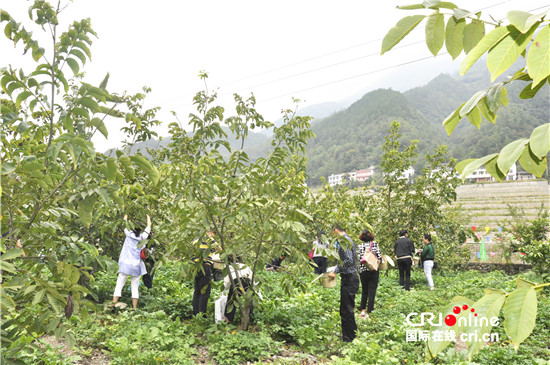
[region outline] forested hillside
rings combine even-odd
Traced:
[[[451,136],[447,136],[442,121],[462,103],[466,101],[477,91],[490,85],[490,73],[480,64],[474,67],[463,77],[441,74],[426,85],[409,90],[403,93],[389,89],[381,89],[370,92],[347,108],[325,118],[314,120],[311,126],[317,138],[309,141],[307,148],[309,186],[320,186],[322,176],[356,170],[379,164],[382,153],[382,144],[392,121],[396,120],[401,123],[402,144],[417,138],[419,158],[415,167],[420,169],[423,165],[422,157],[438,145],[443,144],[448,146],[450,155],[460,160],[483,156],[496,151],[515,139],[529,136],[533,128],[550,120],[550,87],[544,86],[533,99],[521,100],[519,94],[525,85],[520,83],[508,85],[509,104],[505,107],[501,108],[495,126],[484,120],[481,125],[482,134],[471,124],[466,121],[461,122]],[[270,146],[270,139],[266,134],[250,132],[245,149],[252,161],[263,155]],[[134,145],[132,152],[169,145],[170,139],[166,138],[161,141],[152,140]],[[237,147],[234,139],[229,137],[233,149]]]
[[[345,110],[314,123],[312,128],[317,138],[309,143],[307,152],[308,162],[309,184],[313,186],[320,184],[320,177],[368,167],[379,163],[382,154],[381,145],[392,120],[397,120],[401,123],[402,143],[418,138],[418,155],[422,156],[439,144],[447,145],[451,156],[459,160],[482,156],[498,150],[515,139],[529,136],[534,127],[548,122],[550,118],[550,88],[546,84],[533,99],[521,100],[518,95],[526,85],[522,83],[508,85],[509,104],[505,107],[501,108],[495,126],[483,120],[481,127],[482,134],[471,124],[466,121],[461,122],[449,138],[441,122],[455,109],[479,90],[490,85],[490,74],[480,65],[476,66],[466,76],[461,78],[443,74],[438,76],[425,86],[415,88],[403,93],[383,89],[372,91]],[[423,166],[423,161],[419,158],[416,168]]]

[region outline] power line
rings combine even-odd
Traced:
[[[365,76],[373,74],[379,72],[390,70],[394,68],[401,67],[410,64],[422,61],[433,58],[433,56],[429,56],[418,59],[391,66],[386,67],[361,74],[341,79],[336,80],[326,83],[307,88],[270,98],[261,100],[258,102],[264,102],[295,94],[299,93],[334,84]],[[439,54],[442,55],[449,54],[446,52]]]
[[[274,83],[299,76],[319,71],[344,64],[356,61],[362,59],[378,55],[380,53],[376,52],[371,54],[358,57],[327,65],[286,76],[237,90],[233,92],[221,94],[220,96],[224,96],[239,92]],[[381,41],[384,38],[380,38],[353,46],[330,52],[286,65],[279,67],[253,75],[249,76],[223,84],[219,87],[246,80],[304,63],[348,50]],[[315,86],[297,91],[295,92],[301,92],[340,82],[351,79],[382,71],[403,65],[420,61],[431,57],[410,61],[396,66],[392,66],[362,74],[320,85]],[[481,8],[472,13],[489,9],[510,2],[508,1],[503,1],[498,3]],[[421,41],[415,42],[397,47],[395,49],[403,48],[425,42],[422,39]],[[290,94],[286,94],[281,96],[265,99],[264,101],[276,99]],[[531,12],[545,8],[547,6],[544,6],[537,8],[528,11]],[[168,102],[181,99],[179,97],[166,102]],[[190,97],[194,95],[194,93],[187,96]],[[192,106],[192,104],[188,104],[188,106]]]

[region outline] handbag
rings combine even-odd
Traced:
[[[145,260],[147,256],[147,253],[145,248],[142,248],[140,252],[140,259]]]
[[[373,271],[377,271],[380,263],[378,259],[374,253],[372,251],[372,241],[370,247],[370,248],[366,250],[365,251],[361,260],[361,264],[363,264],[368,270]]]

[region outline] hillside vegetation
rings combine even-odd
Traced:
[[[306,150],[308,160],[307,169],[309,175],[308,186],[320,186],[322,176],[356,170],[379,164],[382,156],[382,144],[392,121],[396,120],[401,123],[401,143],[405,144],[414,139],[418,140],[418,155],[423,156],[438,145],[447,145],[450,156],[460,160],[482,156],[501,148],[513,140],[522,137],[528,137],[533,128],[550,120],[550,88],[545,85],[533,99],[522,100],[518,96],[521,90],[521,85],[509,85],[509,104],[500,110],[497,123],[493,125],[485,121],[481,125],[481,134],[471,123],[460,123],[451,136],[447,135],[441,123],[458,105],[467,100],[479,89],[490,85],[490,73],[481,65],[475,65],[465,77],[452,76],[447,74],[440,74],[426,85],[414,88],[403,93],[389,89],[379,89],[368,93],[347,108],[324,118],[314,120],[311,127],[317,138],[309,141]],[[266,134],[251,131],[244,147],[252,161],[263,155],[271,148],[270,139]],[[135,144],[131,153],[140,150],[144,153],[148,147],[154,149],[170,144],[170,137],[160,141],[154,140]],[[225,129],[233,149],[237,148],[237,141],[232,136],[228,129]],[[419,170],[425,163],[420,157],[415,167]],[[224,155],[225,149],[219,150]]]

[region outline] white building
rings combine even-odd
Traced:
[[[374,167],[370,167],[366,169],[351,172],[336,174],[331,174],[328,178],[329,185],[332,187],[342,184],[347,181],[353,181],[364,182],[374,174]]]
[[[466,179],[471,180],[475,180],[475,182],[497,181],[489,174],[485,168],[479,168],[471,174],[466,177]],[[517,180],[517,167],[515,162],[510,168],[504,180]]]

